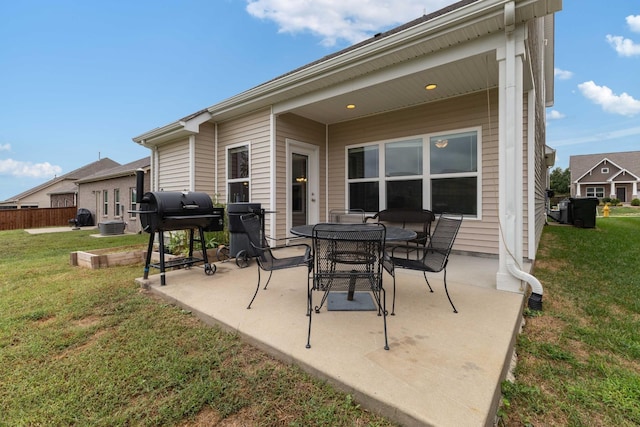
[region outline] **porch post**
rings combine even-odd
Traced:
[[[499,64],[499,207],[499,267],[496,278],[497,289],[523,293],[522,281],[510,272],[508,265],[517,266],[516,270],[521,270],[523,255],[523,101],[523,56],[525,52],[524,45],[524,27],[518,27],[505,30],[505,47],[497,49],[497,60]]]
[[[637,181],[634,181],[632,184],[632,199],[637,198],[638,198],[637,183]]]
[[[576,183],[576,197],[580,197],[581,195],[581,185],[580,183]]]
[[[610,197],[613,198],[617,197],[615,185],[615,183],[613,180],[610,185]]]

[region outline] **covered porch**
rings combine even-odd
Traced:
[[[201,267],[167,272],[166,286],[160,286],[160,275],[154,274],[147,280],[137,279],[138,283],[170,302],[191,311],[206,323],[219,325],[230,331],[239,333],[246,341],[287,363],[294,363],[313,375],[326,380],[354,396],[361,405],[403,425],[472,426],[492,425],[499,401],[501,383],[508,372],[516,336],[520,328],[525,295],[495,289],[498,259],[453,254],[450,259],[447,279],[451,295],[460,313],[454,314],[446,298],[441,273],[428,276],[435,292],[430,294],[421,274],[404,270],[397,273],[396,315],[387,317],[390,351],[384,351],[382,320],[374,311],[323,311],[313,317],[310,349],[305,349],[307,329],[306,305],[307,271],[305,267],[276,271],[267,290],[260,290],[250,311],[246,307],[255,289],[257,274],[255,260],[246,268],[240,268],[232,261],[216,263],[217,271],[213,276],[206,276]],[[392,279],[385,275],[388,308],[391,301]]]

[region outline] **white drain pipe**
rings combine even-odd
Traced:
[[[506,43],[505,47],[506,87],[505,99],[506,103],[506,142],[508,146],[507,152],[512,155],[512,159],[501,158],[501,160],[513,161],[512,166],[521,165],[521,150],[517,150],[517,142],[520,135],[517,135],[515,123],[517,119],[515,113],[520,110],[517,105],[516,90],[522,90],[516,83],[516,72],[517,68],[515,63],[516,49],[515,32],[516,28],[515,17],[515,3],[512,1],[505,4],[504,13]],[[519,252],[513,250],[519,239],[505,237],[501,226],[500,231],[503,235],[503,242],[509,255],[506,260],[507,271],[516,278],[529,284],[532,289],[532,294],[529,299],[529,308],[538,310],[542,310],[542,301],[543,289],[539,280],[532,275],[522,270],[513,254]],[[513,204],[515,200],[515,206],[511,205],[506,211],[505,218],[514,218],[513,211],[520,208],[517,204],[519,197],[511,199],[507,190],[507,198]],[[515,182],[504,183],[514,194],[522,188],[521,182],[517,178]],[[517,221],[509,221],[508,226],[512,226],[514,230],[519,226],[522,231],[522,224]],[[516,177],[522,175],[512,171]]]

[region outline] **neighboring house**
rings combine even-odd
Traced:
[[[583,155],[570,156],[571,192],[572,197],[596,197],[600,199],[606,197],[619,199],[622,203],[629,202],[638,196],[638,187],[640,183],[640,150],[631,152],[625,152]]]
[[[104,158],[97,161],[55,178],[31,189],[10,198],[4,201],[0,202],[0,209],[41,208],[77,206],[77,189],[74,183],[78,180],[103,170],[112,168],[120,164],[108,158]]]
[[[78,193],[78,207],[90,210],[94,219],[95,224],[108,221],[120,220],[126,222],[126,230],[130,232],[140,232],[141,228],[137,213],[129,212],[136,210],[136,171],[141,168],[145,173],[145,192],[150,190],[149,182],[150,158],[146,157],[130,163],[105,170],[77,181]]]
[[[545,221],[545,195],[549,155],[545,142],[545,108],[554,104],[554,13],[561,9],[561,0],[464,0],[323,58],[182,119],[133,138],[134,142],[151,149],[151,187],[154,191],[201,190],[228,202],[247,201],[258,203],[271,212],[267,217],[267,234],[284,238],[294,224],[326,221],[331,209],[360,208],[370,213],[397,206],[423,207],[437,212],[462,211],[465,216],[454,250],[496,256],[500,259],[496,278],[497,288],[522,293],[522,280],[535,284],[537,280],[521,269],[523,260],[533,260]]]

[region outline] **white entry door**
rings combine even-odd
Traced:
[[[319,206],[318,191],[319,185],[318,162],[318,147],[313,145],[287,139],[287,229],[297,225],[310,224],[317,223],[319,216]]]

